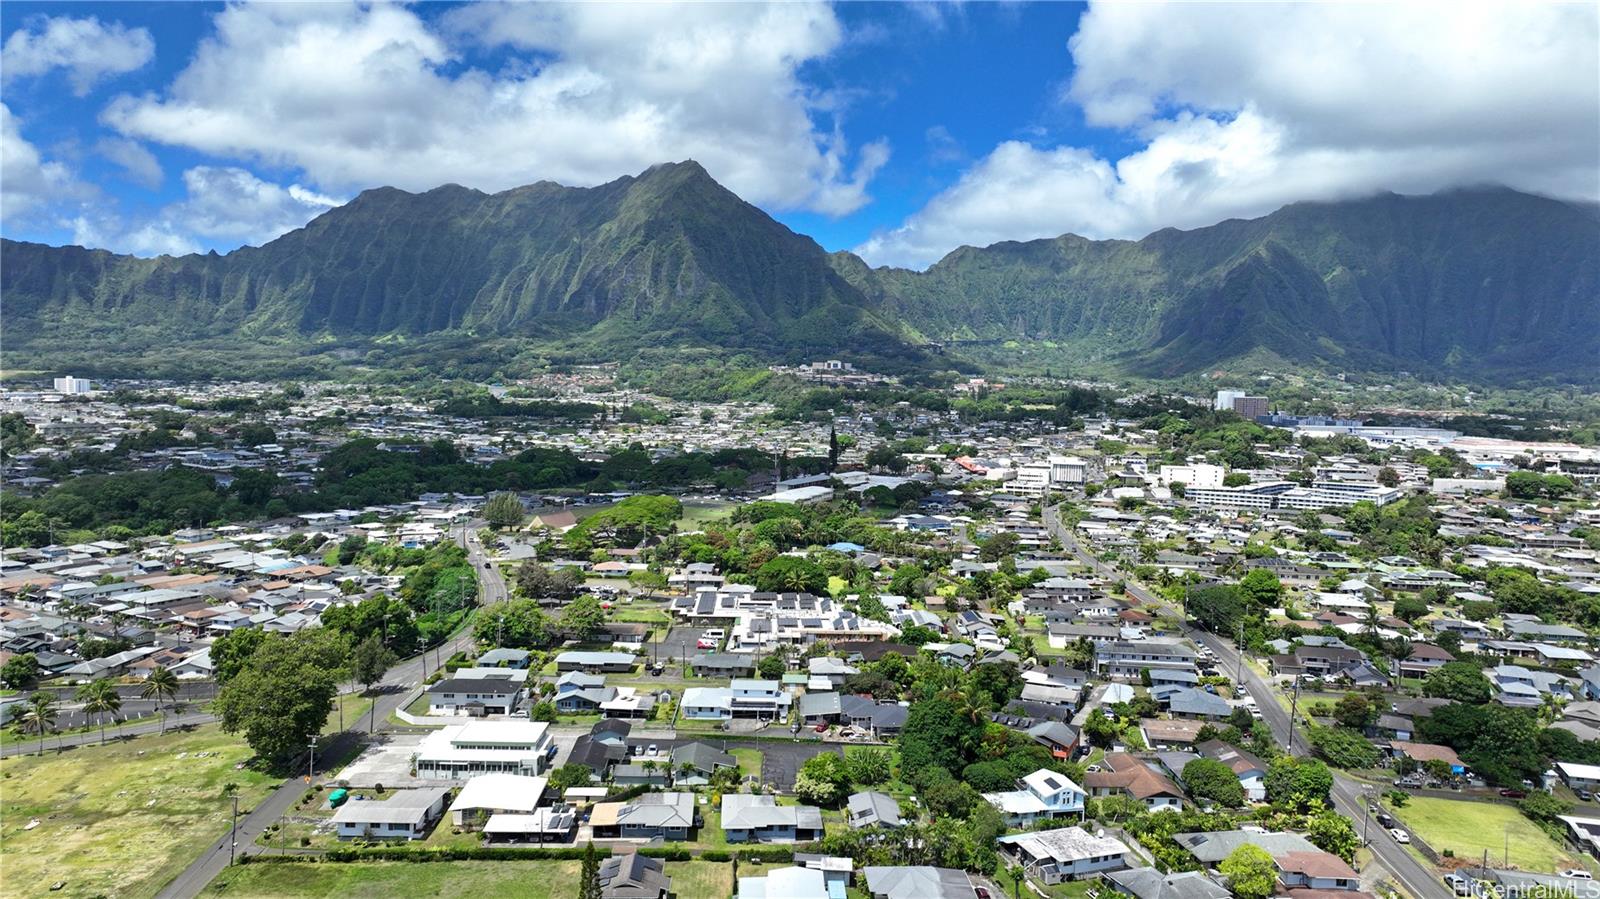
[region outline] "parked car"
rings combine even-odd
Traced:
[[[1584,789],[1578,789],[1576,793],[1577,798],[1583,801],[1592,801],[1594,797],[1593,793]]]
[[[1410,839],[1409,834],[1403,829],[1399,828],[1392,828],[1389,832],[1395,841],[1402,844],[1410,844]]]
[[[1504,798],[1520,800],[1526,798],[1528,794],[1524,791],[1519,789],[1504,788],[1499,791],[1499,795]]]
[[[1560,876],[1577,879],[1588,880],[1593,880],[1593,875],[1588,870],[1574,868],[1561,871]]]
[[[1467,896],[1471,894],[1471,881],[1467,878],[1457,873],[1452,872],[1443,876],[1443,882],[1458,896]]]
[[[975,887],[974,892],[976,899],[991,899],[991,894],[985,887]]]

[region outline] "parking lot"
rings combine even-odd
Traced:
[[[639,761],[651,758],[658,759],[669,756],[675,747],[695,742],[701,742],[721,750],[746,749],[757,750],[763,754],[761,780],[785,792],[792,791],[799,770],[806,760],[822,752],[841,753],[840,747],[806,740],[793,743],[778,741],[765,741],[725,739],[717,737],[681,738],[674,739],[659,739],[641,738],[628,740],[631,757]],[[655,756],[647,755],[648,747],[654,745],[658,751]]]
[[[709,650],[702,650],[697,647],[697,642],[708,629],[688,627],[673,627],[654,649],[661,659],[685,659]]]

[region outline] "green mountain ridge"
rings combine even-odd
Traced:
[[[678,346],[757,351],[782,360],[853,354],[917,362],[932,344],[1048,338],[1090,348],[1134,374],[1171,377],[1265,354],[1297,364],[1463,374],[1501,381],[1539,378],[1592,382],[1600,367],[1600,218],[1592,207],[1494,188],[1292,205],[1266,216],[1186,231],[1165,228],[1137,241],[1064,237],[957,249],[924,272],[871,267],[851,253],[828,253],[724,188],[693,162],[666,164],[589,189],[542,182],[490,195],[452,184],[418,194],[378,187],[270,242],[228,253],[145,259],[80,248],[0,241],[0,287],[13,359],[48,360],[52,351],[88,347],[112,354],[129,342],[154,346],[194,339],[298,342],[424,340],[440,335],[575,342],[599,358],[624,358],[641,348]]]

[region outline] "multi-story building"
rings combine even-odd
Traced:
[[[515,720],[475,721],[475,722],[441,728],[423,738],[413,759],[418,778],[426,779],[467,779],[484,772],[503,772],[532,775],[542,774],[547,766],[553,745],[547,723]]]
[[[1019,780],[1017,790],[983,794],[984,799],[1000,811],[1009,827],[1025,827],[1041,819],[1083,814],[1086,795],[1084,789],[1063,774],[1047,769],[1041,769]]]

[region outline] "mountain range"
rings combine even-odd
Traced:
[[[872,267],[850,253],[829,253],[716,183],[697,163],[684,161],[587,189],[542,182],[491,195],[451,184],[420,194],[377,188],[264,245],[231,252],[146,259],[104,251],[9,241],[0,242],[0,281],[10,352],[38,360],[64,348],[90,346],[113,355],[124,341],[421,339],[443,335],[579,342],[599,357],[619,357],[645,346],[692,346],[755,351],[786,359],[855,354],[919,357],[968,342],[1056,340],[1138,374],[1171,377],[1265,355],[1288,363],[1344,369],[1448,373],[1504,383],[1539,378],[1591,382],[1600,371],[1600,219],[1595,207],[1494,188],[1292,205],[1264,217],[1185,231],[1165,229],[1138,240],[1091,240],[1075,236],[956,249],[924,272]]]

